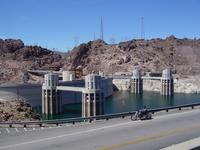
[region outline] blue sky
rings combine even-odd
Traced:
[[[113,37],[117,43],[118,42],[134,38],[141,38],[141,17],[144,17],[144,25],[145,37],[146,39],[157,38],[164,38],[172,34],[179,38],[187,37],[190,38],[200,38],[200,0],[0,0],[0,39],[10,38],[21,39],[27,44],[37,44],[52,49],[54,48],[58,50],[65,51],[72,48],[75,44],[75,39],[77,39],[79,43],[86,42],[94,39],[94,33],[96,38],[99,38],[100,30],[100,18],[103,17],[104,33],[104,40],[109,43]]]

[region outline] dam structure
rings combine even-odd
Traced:
[[[167,69],[163,70],[163,71],[161,79],[161,92],[160,90],[161,95],[166,96],[170,96],[174,94],[174,86],[172,74],[170,69]]]
[[[140,94],[144,93],[143,92],[143,81],[141,77],[140,71],[138,70],[133,70],[133,74],[131,78],[131,85],[130,89],[131,93]]]
[[[104,94],[102,90],[102,81],[101,76],[92,74],[90,74],[85,77],[85,90],[83,90],[82,101],[82,117],[87,117],[99,115],[102,115],[104,110],[103,106],[104,98]]]
[[[125,75],[126,74],[120,75],[110,75],[110,76],[113,80],[113,84],[116,90],[130,90],[131,93],[140,94],[142,94],[144,90],[145,91],[153,91],[158,92],[163,96],[170,96],[174,94],[174,81],[171,70],[170,69],[166,69],[161,73],[143,73],[143,75],[137,70],[133,70],[132,76],[131,74]]]
[[[57,89],[59,78],[58,80],[58,75],[52,74],[54,73],[49,73],[44,76],[44,82],[42,86],[42,113],[45,114],[57,114],[62,112],[63,111],[62,106],[62,100],[60,96],[59,91]]]
[[[113,79],[100,76],[101,75],[91,74],[85,76],[85,80],[73,80],[73,74],[69,76],[70,72],[65,72],[64,75],[68,74],[67,75],[64,79],[64,81],[60,82],[57,74],[50,73],[45,75],[44,84],[43,82],[42,91],[42,113],[45,114],[55,114],[62,113],[63,111],[64,98],[62,96],[62,91],[66,92],[66,91],[70,94],[76,92],[81,93],[81,96],[77,96],[76,99],[80,99],[77,101],[82,103],[82,116],[85,117],[100,115],[102,115],[104,110],[103,105],[105,98],[111,96],[113,93],[113,89],[112,80]],[[73,95],[72,98],[74,98]]]

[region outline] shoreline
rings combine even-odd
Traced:
[[[197,76],[191,76],[187,78],[181,78],[179,79],[175,78],[174,81],[174,93],[193,94],[200,94],[200,75],[195,75]],[[160,88],[161,88],[160,84],[160,80],[143,80],[143,91],[149,91],[156,92],[160,92]],[[132,79],[113,79],[113,85],[119,90],[129,90],[130,88],[130,80]]]

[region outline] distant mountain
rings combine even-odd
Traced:
[[[178,74],[178,76],[183,76],[200,74],[200,40],[192,39],[179,39],[173,36],[171,36],[165,39],[137,40],[132,40],[115,44],[108,44],[101,40],[97,40],[82,44],[67,53],[58,53],[39,46],[27,46],[20,40],[8,39],[4,40],[0,39],[0,83],[13,82],[19,82],[24,75],[27,74],[27,70],[43,69],[47,69],[50,66],[56,66],[62,70],[66,70],[73,69],[79,66],[83,67],[84,74],[102,71],[107,74],[118,72],[132,72],[133,69],[137,68],[143,71],[160,72],[166,68],[171,68],[173,72]],[[32,75],[33,74],[28,74],[29,80],[31,82],[42,82],[42,79]]]
[[[27,46],[20,40],[8,39],[4,40],[0,39],[0,83],[10,81],[15,82],[19,82],[23,76],[23,75],[27,73],[26,71],[32,69],[42,69],[44,66],[55,65],[62,67],[61,59],[61,55],[54,52],[45,48],[43,48],[39,46]]]
[[[144,71],[159,72],[166,68],[170,68],[176,73],[181,76],[186,75],[200,74],[200,40],[184,39],[178,39],[173,36],[163,39],[139,40],[131,40],[126,42],[122,42],[118,44],[108,44],[101,40],[91,41],[86,44],[82,44],[79,46],[74,48],[68,55],[68,59],[67,64],[64,65],[64,68],[69,69],[70,67],[73,68],[79,66],[83,67],[85,73],[89,73],[93,71],[98,72],[99,70],[106,73],[125,72],[131,72],[135,67]]]

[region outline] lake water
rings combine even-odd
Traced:
[[[151,109],[153,108],[157,108],[169,106],[174,106],[183,104],[187,104],[200,102],[200,94],[175,94],[174,96],[170,97],[165,97],[160,95],[160,93],[150,92],[145,92],[141,95],[136,95],[131,93],[127,91],[118,91],[114,93],[112,97],[107,98],[104,104],[104,110],[105,114],[115,113],[131,111],[134,111],[142,108],[144,105]],[[62,114],[50,116],[43,116],[43,119],[51,119],[66,118],[81,117],[81,104],[71,104],[69,105],[64,105],[64,113]],[[41,114],[41,106],[37,106],[39,107],[35,107],[35,110]]]

